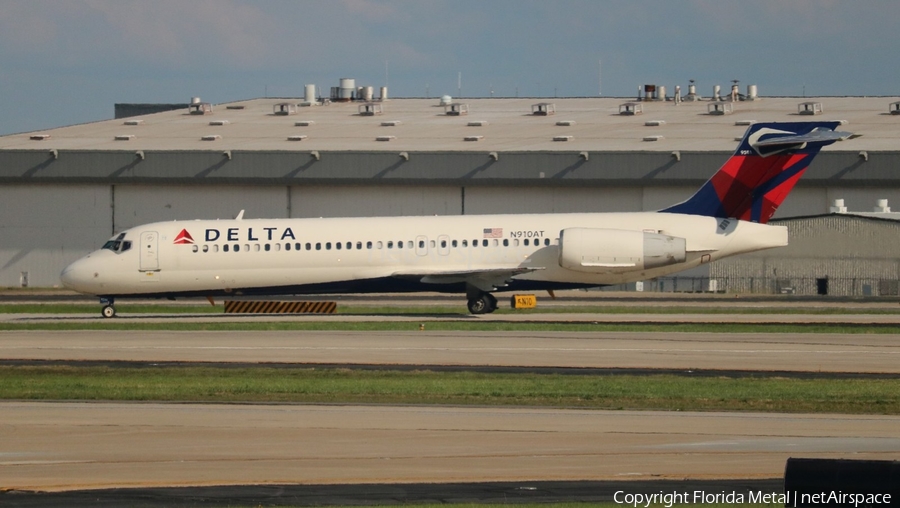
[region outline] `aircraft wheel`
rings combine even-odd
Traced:
[[[493,312],[497,307],[497,301],[495,297],[489,293],[485,293],[477,297],[468,300],[468,308],[471,314],[485,314]]]
[[[498,308],[498,304],[497,300],[492,294],[488,293],[484,295],[488,302],[488,308],[487,313],[492,313]]]
[[[101,314],[102,313],[103,318],[111,318],[115,316],[116,312],[115,308],[111,305],[107,305],[102,308]]]

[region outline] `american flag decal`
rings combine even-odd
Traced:
[[[484,238],[502,238],[503,234],[503,228],[484,228],[483,232],[484,234]]]

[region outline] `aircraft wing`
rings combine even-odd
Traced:
[[[514,276],[544,269],[540,267],[511,267],[507,268],[497,268],[477,270],[451,271],[395,272],[391,276],[405,278],[414,278],[423,283],[438,284],[466,283],[486,292],[493,291],[499,287],[505,287]]]

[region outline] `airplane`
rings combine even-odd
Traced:
[[[396,217],[273,219],[243,219],[243,210],[235,219],[157,222],[127,229],[107,241],[101,248],[67,266],[60,275],[64,287],[100,297],[103,317],[115,317],[115,298],[140,297],[218,297],[224,296],[428,291],[466,294],[468,310],[475,315],[497,310],[496,291],[537,291],[595,287],[653,279],[738,254],[788,245],[787,228],[766,224],[822,147],[857,135],[835,130],[841,122],[752,123],[733,155],[691,198],[656,212],[527,214]]]

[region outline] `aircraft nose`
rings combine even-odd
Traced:
[[[60,276],[61,281],[64,287],[80,292],[89,293],[92,291],[92,282],[96,276],[92,268],[92,264],[87,257],[78,260],[67,266],[62,272]]]

